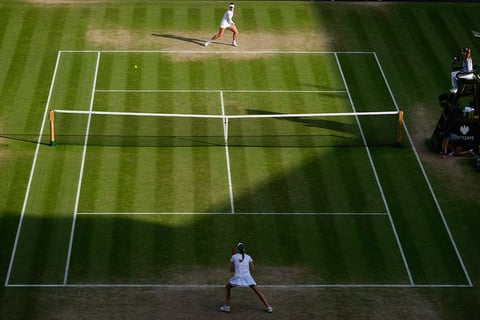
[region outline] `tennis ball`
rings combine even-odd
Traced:
[[[137,69],[138,67],[136,64],[134,68]]]

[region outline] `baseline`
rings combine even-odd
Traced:
[[[272,212],[235,212],[235,215],[290,215],[294,216],[305,215],[322,215],[355,216],[386,216],[389,214],[385,212],[318,212],[309,212],[291,213],[282,212],[278,213]],[[232,212],[191,212],[78,212],[77,215],[143,215],[222,215],[231,214]]]
[[[193,289],[224,288],[225,284],[212,285],[190,284],[181,285],[179,284],[100,284],[85,284],[10,284],[5,287],[18,288],[150,288]],[[276,285],[262,284],[261,288],[284,289],[310,289],[333,288],[467,288],[471,286],[459,284],[455,285],[445,284],[426,284],[422,285],[408,284],[310,284],[288,285]]]

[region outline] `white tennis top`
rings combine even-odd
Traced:
[[[473,63],[471,58],[466,58],[463,62],[463,70],[461,71],[466,72],[471,72],[473,69]]]
[[[239,261],[243,258],[241,253],[237,253],[233,255],[232,256],[230,261],[234,263],[235,267],[235,276],[245,276],[250,274],[250,270],[249,266],[250,262],[254,262],[251,256],[247,254],[244,254],[244,258],[242,262]]]
[[[226,28],[233,24],[234,24],[233,19],[232,21],[233,15],[233,10],[227,10],[224,15],[222,19],[220,24],[220,28]]]
[[[232,255],[230,261],[235,265],[235,271],[234,276],[230,279],[230,283],[234,286],[245,286],[256,285],[256,283],[252,276],[250,272],[250,263],[254,261],[251,256],[247,254],[244,254],[244,259],[240,262],[242,258],[242,253],[237,253]]]

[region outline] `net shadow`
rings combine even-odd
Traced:
[[[0,134],[0,138],[8,140],[37,144],[38,142],[38,134],[19,134],[15,133],[11,134],[7,133],[2,133],[4,134]],[[49,144],[49,140],[48,142],[49,136],[44,135],[46,136],[42,136],[40,144]]]
[[[57,144],[100,146],[155,147],[215,147],[228,145],[235,147],[363,147],[366,141],[369,146],[384,146],[394,144],[396,131],[395,116],[389,115],[361,116],[358,121],[355,117],[342,115],[325,116],[319,115],[286,114],[250,109],[246,109],[247,116],[230,116],[228,120],[217,117],[189,117],[184,115],[176,117],[119,115],[115,114],[92,114],[90,122],[86,114],[59,114],[56,118],[56,140]],[[224,136],[228,135],[228,143]]]
[[[84,145],[86,141],[88,146],[133,147],[222,147],[226,146],[225,140],[223,136],[170,136],[166,137],[154,136],[107,136],[93,135],[89,136],[87,142],[84,135],[58,135],[56,141],[57,145]],[[350,138],[338,135],[319,135],[315,136],[309,135],[243,135],[241,136],[229,136],[228,146],[233,147],[274,147],[291,148],[336,147],[363,147],[364,145],[360,138]],[[46,136],[43,144],[49,144]]]

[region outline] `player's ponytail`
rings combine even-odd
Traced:
[[[241,258],[240,262],[243,262],[245,255],[245,245],[241,242],[237,244],[237,246],[238,252],[242,254],[242,260]]]

